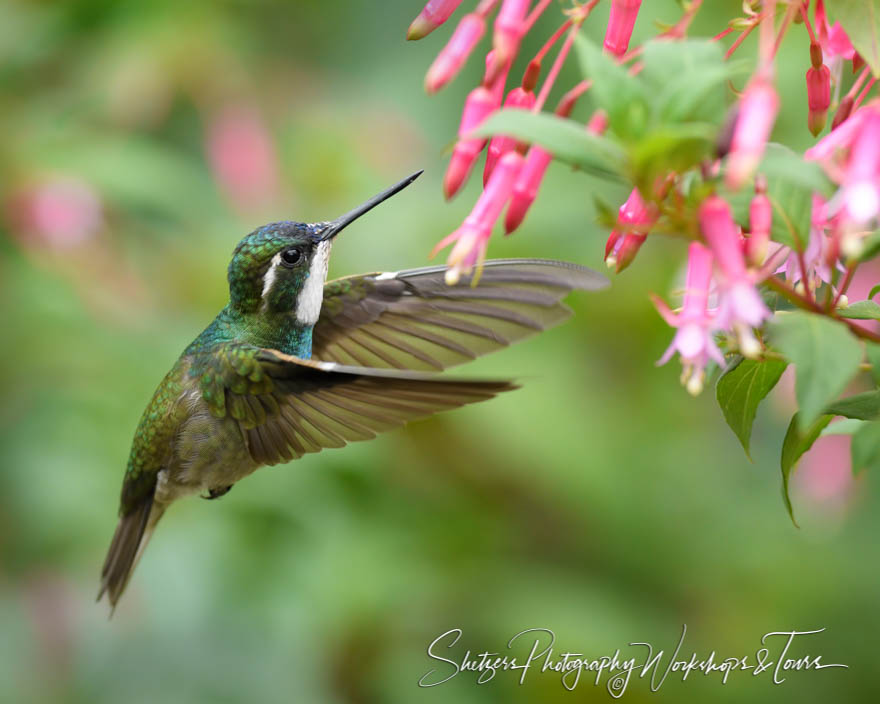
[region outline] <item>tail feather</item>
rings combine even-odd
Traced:
[[[156,523],[163,512],[163,508],[154,503],[152,491],[131,510],[120,517],[102,569],[100,590],[97,597],[99,601],[106,593],[112,609],[116,606],[142,553],[148,542]]]

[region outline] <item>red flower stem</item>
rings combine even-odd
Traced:
[[[798,10],[802,5],[799,3],[793,3],[789,5],[781,23],[780,28],[773,45],[772,53],[769,60],[772,61],[775,57],[781,44],[783,38],[787,31],[789,26]]]
[[[771,65],[775,51],[773,47],[775,40],[774,32],[776,0],[763,0],[762,5],[762,12],[759,21],[760,25],[759,42],[759,62],[758,71],[768,70]]]
[[[532,109],[532,112],[540,112],[566,59],[580,27],[581,20],[573,24],[570,30],[565,42],[561,48],[543,84],[540,92]]]
[[[761,19],[759,15],[746,29],[745,28],[729,48],[725,55],[725,59],[729,59],[753,30],[761,23]]]
[[[689,27],[692,21],[702,4],[703,0],[693,0],[677,23],[661,34],[660,36],[671,38],[680,39],[686,36]]]
[[[800,6],[800,11],[806,28],[810,39],[811,43],[817,44],[819,43],[815,36],[813,29],[808,16],[808,4],[803,2]]]
[[[873,87],[877,79],[872,77],[867,83],[862,91],[854,102],[853,105],[853,110],[859,107],[859,106]]]
[[[864,329],[850,320],[843,318],[825,310],[815,302],[796,292],[792,287],[776,276],[772,276],[763,281],[767,286],[781,295],[799,308],[819,314],[823,314],[832,319],[846,324],[852,333],[858,337],[875,342],[880,342],[880,334]]]
[[[801,279],[802,280],[806,298],[815,302],[815,298],[811,289],[807,274],[808,270],[806,264],[803,252],[798,249],[797,255],[800,271],[801,269]]]
[[[555,111],[555,114],[562,117],[568,117],[573,109],[576,102],[592,85],[592,79],[587,79],[578,83],[566,93],[560,100]]]
[[[557,41],[571,25],[571,20],[568,20],[562,24],[547,41],[536,54],[532,60],[532,62],[541,62],[547,53]]]
[[[865,80],[870,75],[867,64],[861,70],[858,76],[847,93],[845,97],[848,97],[854,100],[856,95],[861,88]]]
[[[540,2],[538,3],[527,17],[524,23],[523,30],[523,35],[527,34],[531,29],[534,24],[553,0],[540,0]]]
[[[851,283],[856,269],[856,265],[851,265],[847,267],[844,279],[838,292],[831,305],[831,309],[836,309],[841,298],[846,292]]]
[[[712,38],[712,41],[718,41],[723,38],[729,34],[733,31],[733,27],[728,27],[728,28],[719,33]]]

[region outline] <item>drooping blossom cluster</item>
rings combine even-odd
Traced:
[[[801,307],[836,318],[836,310],[847,301],[846,293],[857,259],[880,216],[880,100],[868,98],[876,82],[839,22],[830,23],[823,0],[747,0],[743,5],[744,17],[736,18],[712,40],[720,43],[733,36],[724,58],[729,59],[755,29],[758,36],[756,66],[733,97],[726,126],[719,125],[717,152],[697,166],[698,177],[704,184],[698,203],[687,202],[688,175],[671,169],[651,183],[640,182],[620,206],[605,248],[605,264],[618,273],[630,266],[653,231],[689,237],[687,279],[682,306],[678,313],[655,296],[657,310],[677,332],[661,363],[678,354],[683,366],[682,382],[692,394],[701,392],[709,363],[725,366],[723,351],[759,359],[765,352],[762,327],[772,314],[761,292],[766,285]],[[547,168],[556,155],[542,144],[521,142],[503,133],[487,139],[474,130],[502,108],[541,113],[582,24],[600,15],[607,19],[602,50],[634,76],[643,70],[642,45],[631,44],[637,20],[646,29],[653,18],[643,17],[647,5],[637,0],[606,0],[601,14],[598,0],[571,3],[560,26],[533,57],[516,58],[522,41],[552,3],[548,0],[482,0],[463,17],[428,72],[425,87],[432,94],[453,80],[488,32],[492,13],[496,11],[482,81],[467,97],[443,187],[447,200],[455,196],[470,177],[482,152],[486,150],[482,193],[461,226],[441,241],[433,253],[449,246],[447,282],[455,283],[463,272],[480,267],[499,219],[508,235],[522,225],[540,190]],[[790,214],[777,211],[772,182],[760,169],[782,107],[776,84],[776,53],[787,32],[804,48],[806,127],[814,136],[822,135],[832,114],[831,131],[806,152],[805,159],[818,163],[838,190],[834,195],[814,193],[808,235],[791,235]],[[411,27],[408,38],[420,38],[449,18],[461,2],[430,1]],[[703,0],[690,0],[679,22],[662,30],[660,38],[672,42],[684,39]],[[568,119],[579,98],[592,87],[589,74],[565,93],[553,112]],[[610,127],[607,114],[597,109],[583,127],[599,137]],[[745,194],[748,206],[744,217],[735,212],[734,202]],[[547,56],[558,46],[553,63],[546,67]],[[827,285],[827,295],[816,293]]]

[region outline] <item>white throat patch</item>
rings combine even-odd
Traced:
[[[304,325],[314,325],[318,320],[323,300],[323,291],[328,271],[329,259],[332,244],[332,240],[324,240],[317,245],[312,259],[308,276],[297,300],[296,315],[298,322]]]
[[[280,264],[281,258],[281,254],[280,252],[273,256],[268,269],[264,277],[264,283],[261,295],[262,301],[262,310],[267,310],[269,301],[268,300],[268,296],[275,282],[277,274],[277,269]]]

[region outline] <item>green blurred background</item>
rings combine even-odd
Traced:
[[[479,77],[479,59],[442,94],[428,99],[420,88],[424,72],[452,29],[446,26],[421,43],[405,43],[402,35],[422,4],[418,0],[348,3],[307,1],[6,2],[0,4],[0,175],[3,215],[0,233],[0,380],[0,700],[12,702],[497,702],[609,700],[606,692],[584,680],[572,694],[552,675],[529,677],[523,687],[503,672],[484,686],[465,673],[439,688],[419,689],[416,681],[433,666],[425,652],[428,642],[452,627],[464,629],[460,649],[503,650],[508,638],[526,628],[551,628],[563,649],[602,655],[637,639],[670,651],[687,623],[686,652],[752,655],[765,631],[828,628],[800,649],[851,669],[801,673],[776,687],[765,677],[671,679],[654,695],[642,679],[630,684],[628,701],[876,701],[880,690],[872,648],[880,631],[877,554],[880,497],[869,479],[850,480],[845,440],[823,439],[797,475],[793,495],[802,530],[794,529],[781,502],[778,456],[791,405],[788,379],[758,413],[751,464],[721,417],[710,390],[693,400],[678,386],[678,362],[654,368],[672,334],[648,302],[649,291],[667,295],[681,280],[682,243],[651,238],[633,265],[605,293],[571,296],[575,317],[562,327],[469,366],[464,373],[520,377],[523,390],[359,444],[258,472],[219,502],[182,501],[164,519],[113,620],[95,599],[101,562],[114,527],[119,487],[135,425],[149,396],[178,354],[226,301],[225,267],[234,244],[255,226],[274,219],[324,220],[335,216],[418,167],[427,169],[422,180],[340,237],[330,275],[423,265],[431,246],[460,223],[479,192],[476,178],[452,204],[443,203],[439,185],[464,96]],[[554,165],[521,231],[492,242],[489,256],[553,256],[600,268],[606,233],[593,225],[592,193],[620,203],[627,191]],[[805,99],[806,42],[784,44],[779,77],[784,106],[775,137],[800,148],[808,144]],[[715,35],[741,4],[708,2],[694,25],[695,35]],[[680,12],[671,1],[644,3],[634,42],[653,35],[652,18],[674,21]],[[527,59],[560,20],[554,8],[528,38],[521,54]],[[607,9],[600,10],[587,30],[601,40]],[[573,85],[577,73],[569,66],[558,85]]]

